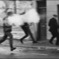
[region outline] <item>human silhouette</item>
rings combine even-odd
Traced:
[[[12,13],[13,12],[8,12],[7,15],[3,20],[3,27],[4,35],[2,39],[0,40],[0,44],[4,42],[7,38],[8,37],[9,37],[9,41],[11,50],[12,51],[16,49],[17,48],[13,47],[13,36],[11,32],[12,31],[12,27],[13,26],[9,25],[7,17],[11,15]]]
[[[50,40],[48,41],[52,44],[53,44],[52,42],[56,36],[56,39],[57,37],[56,44],[57,46],[59,43],[59,36],[58,29],[59,27],[57,21],[57,15],[53,15],[53,18],[50,19],[49,24],[50,29],[48,30],[51,32],[52,36]]]

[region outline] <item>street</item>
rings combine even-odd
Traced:
[[[23,44],[18,40],[15,38],[20,38],[24,35],[23,31],[22,31],[17,30],[16,32],[16,29],[13,29],[13,33],[14,37],[13,43],[14,47],[15,47],[17,48],[13,51],[10,51],[9,42],[8,38],[5,42],[4,41],[1,45],[0,43],[0,59],[3,59],[1,58],[6,59],[59,59],[59,46],[57,46],[54,44],[50,44],[48,40],[44,41],[40,41],[37,43],[33,44],[31,40],[30,39],[30,38],[25,39]],[[0,37],[4,37],[3,36],[3,32],[1,28],[0,30]],[[0,39],[1,39],[2,38],[0,38]]]
[[[16,40],[14,40],[14,46],[17,48],[13,51],[10,51],[9,43],[7,39],[6,41],[1,44],[0,45],[0,58],[9,59],[59,59],[59,47],[54,45],[52,45],[47,41],[37,42],[39,43],[33,44],[32,41],[26,41],[25,39],[24,43],[25,44],[23,44]]]

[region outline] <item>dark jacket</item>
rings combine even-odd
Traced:
[[[51,18],[53,19],[50,19],[49,24],[50,29],[49,30],[50,32],[54,31],[53,32],[57,31],[59,26],[58,27],[57,20],[55,18]]]
[[[11,32],[12,30],[12,26],[11,25],[7,25],[3,24],[3,28],[4,32]]]
[[[5,24],[5,20],[8,21],[6,19],[8,18],[6,17],[2,20],[4,20],[3,26],[4,33],[5,32],[11,32],[12,30],[12,26],[6,23]],[[7,25],[6,26],[6,24],[7,24]]]

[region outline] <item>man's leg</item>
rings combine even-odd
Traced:
[[[59,33],[57,33],[57,36],[56,45],[59,45]]]
[[[52,42],[56,36],[56,32],[51,32],[52,36],[50,40],[49,41],[52,45],[53,43]]]
[[[34,38],[30,30],[29,25],[27,28],[28,32],[32,39],[33,43],[37,43]]]
[[[50,40],[49,41],[52,45],[53,43],[52,42],[55,37],[56,36],[52,36]]]
[[[6,40],[7,39],[7,35],[5,33],[3,37],[0,41],[0,44]]]
[[[24,26],[20,27],[22,28],[25,34],[25,36],[20,39],[21,43],[23,43],[23,41],[27,36],[28,38],[28,32],[26,31],[28,31],[26,27]]]
[[[9,39],[10,47],[12,52],[15,48],[16,49],[17,48],[13,47],[13,35],[10,33],[8,33]]]

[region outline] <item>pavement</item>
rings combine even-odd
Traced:
[[[30,40],[30,38],[27,38],[27,40],[26,39],[23,41],[24,42],[23,44],[18,40],[16,38],[19,38],[22,37],[22,35],[24,35],[23,31],[19,31],[19,29],[13,29],[14,31],[13,31],[14,39],[13,39],[13,46],[17,48],[14,51],[10,51],[9,40],[8,39],[4,42],[2,44],[0,44],[0,59],[59,59],[59,46],[57,46],[55,45],[55,41],[53,42],[53,44],[50,44],[48,40],[44,40],[44,41],[38,41],[38,43],[33,44],[32,41]],[[0,40],[2,37],[3,36],[3,31],[2,31],[2,28],[0,28]],[[19,37],[18,37],[19,34]],[[21,33],[21,34],[20,34]],[[16,37],[16,38],[15,37]]]
[[[6,41],[1,44],[0,45],[0,58],[7,59],[59,59],[59,46],[53,45],[55,44],[50,44],[49,41],[45,40],[46,41],[38,41],[38,43],[33,44],[32,41],[24,40],[24,43],[23,44],[17,40],[14,40],[13,42],[13,46],[17,48],[13,51],[10,51],[10,49],[8,39]]]

